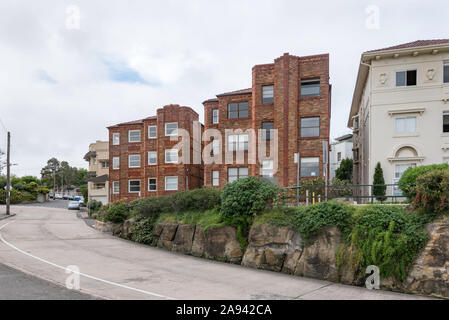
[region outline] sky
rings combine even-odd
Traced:
[[[87,168],[87,163],[83,158],[91,142],[108,139],[106,126],[155,115],[156,109],[171,103],[189,106],[199,113],[201,122],[204,122],[202,101],[224,92],[251,87],[251,68],[257,64],[269,63],[286,52],[297,56],[330,53],[330,81],[332,88],[331,139],[350,132],[346,126],[360,58],[362,52],[421,39],[449,38],[449,1],[386,0],[310,1],[288,0],[176,0],[88,1],[76,0],[40,1],[2,0],[0,6],[0,150],[6,150],[6,130],[11,131],[12,174],[39,176],[41,169],[51,157],[67,161],[73,166]]]

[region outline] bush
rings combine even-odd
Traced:
[[[99,210],[102,206],[102,201],[92,200],[87,203],[88,213],[90,215],[99,211]]]
[[[404,196],[408,197],[410,201],[413,201],[416,195],[415,191],[413,187],[416,183],[416,179],[420,176],[428,172],[432,171],[436,169],[444,170],[445,169],[449,169],[449,164],[432,164],[434,165],[421,166],[413,167],[415,168],[410,167],[403,173],[398,183],[401,185],[400,188],[402,191]]]
[[[158,217],[163,212],[171,212],[171,201],[169,196],[156,196],[154,197],[150,197],[136,200],[132,201],[130,205],[132,208],[132,215],[136,216],[153,217]]]
[[[433,218],[433,217],[445,212],[449,212],[449,170],[442,170],[436,169],[416,178],[416,186],[410,190],[410,195],[415,197],[413,203],[413,207],[420,212]]]
[[[221,204],[221,200],[220,195],[221,193],[219,189],[207,188],[202,188],[198,189],[190,190],[174,194],[175,195],[170,196],[170,202],[174,212],[178,213],[182,212],[191,211],[203,211],[211,209]]]
[[[125,201],[119,201],[110,205],[109,205],[104,216],[104,220],[109,222],[118,223],[123,223],[129,216],[129,210]]]
[[[130,228],[131,238],[133,241],[145,244],[152,244],[153,240],[153,235],[155,223],[155,219],[151,217],[137,216],[136,221],[132,224]]]
[[[269,182],[263,181],[255,177],[251,176],[250,177],[239,179],[224,186],[221,196],[221,212],[228,217],[234,217],[243,216],[254,217],[268,207],[271,207],[279,191],[278,187]]]
[[[356,269],[363,273],[368,265],[375,265],[379,267],[381,276],[388,278],[392,276],[400,281],[405,280],[411,265],[421,250],[428,240],[428,234],[423,228],[427,220],[398,206],[374,205],[369,205],[361,208],[356,217],[356,221],[346,248],[342,248],[341,252],[347,250],[348,245],[356,248],[356,250],[351,252],[350,260]]]
[[[378,162],[375,168],[375,170],[373,180],[373,184],[375,185],[373,188],[373,195],[376,196],[377,200],[382,202],[386,200],[387,199],[386,194],[386,189],[385,182],[383,174],[383,170],[382,170],[380,162]]]
[[[353,168],[353,160],[349,158],[346,158],[341,161],[339,168],[337,168],[336,173],[336,177],[338,180],[349,181],[347,182],[352,182]]]
[[[351,207],[343,203],[332,201],[327,202],[322,202],[312,206],[306,206],[298,207],[292,219],[294,225],[304,239],[306,243],[321,230],[327,227],[336,226],[342,233],[343,237],[345,237],[350,233],[352,212]]]

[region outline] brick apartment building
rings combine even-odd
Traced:
[[[284,187],[296,185],[297,167],[294,154],[300,152],[300,178],[323,177],[323,153],[322,140],[329,143],[331,86],[329,82],[329,55],[325,54],[301,57],[285,54],[272,63],[254,66],[252,70],[252,88],[220,94],[215,98],[204,101],[205,119],[204,128],[206,132],[210,129],[217,129],[221,134],[223,139],[204,139],[204,145],[208,153],[207,145],[212,149],[211,153],[216,154],[220,149],[223,155],[228,150],[242,150],[245,156],[243,164],[232,162],[227,165],[224,156],[221,164],[214,163],[204,164],[204,185],[210,187],[221,187],[228,182],[248,175],[268,177]],[[264,129],[263,140],[268,144],[273,137],[271,129],[278,129],[278,169],[273,168],[273,155],[268,154],[269,148],[267,147],[267,159],[252,164],[248,163],[248,150],[257,151],[260,145],[254,140],[248,144],[248,135],[242,134],[226,137],[225,129],[240,129],[244,131],[251,128],[255,130]]]
[[[169,105],[157,110],[157,115],[134,121],[119,124],[108,127],[109,133],[109,173],[110,201],[125,200],[130,201],[137,198],[169,194],[203,186],[203,176],[200,155],[201,151],[200,138],[202,128],[198,121],[198,114],[189,107],[174,105]],[[189,132],[190,146],[184,150],[188,150],[189,163],[178,163],[185,155],[179,150],[174,149],[175,145],[182,140],[180,128]],[[178,137],[171,142],[172,136]]]

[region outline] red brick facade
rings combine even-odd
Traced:
[[[124,200],[129,201],[141,197],[146,197],[160,195],[166,195],[190,189],[194,189],[203,186],[203,177],[200,154],[201,150],[201,145],[199,141],[202,129],[198,121],[198,115],[192,108],[176,105],[169,105],[157,110],[157,116],[150,117],[140,120],[109,126],[109,155],[110,159],[109,172],[110,201]],[[181,128],[189,133],[189,146],[188,150],[190,159],[189,164],[182,163],[178,164],[166,163],[165,153],[167,149],[171,149],[182,139],[180,135],[175,141],[171,141],[170,136],[166,136],[166,123],[176,123],[181,136]],[[166,177],[177,177],[177,190],[167,190]],[[129,142],[129,130],[140,130],[140,142]],[[136,167],[129,167],[129,155],[140,155],[140,165]],[[149,164],[149,152],[157,152],[156,164]],[[149,126],[156,126],[156,136],[149,138]],[[140,181],[140,192],[135,191],[137,187],[134,181],[130,192],[130,180]],[[119,158],[119,169],[114,169],[114,158]],[[156,183],[155,190],[149,190],[150,179],[155,179],[150,181]],[[115,144],[114,134],[119,134],[119,144]],[[168,189],[174,189],[173,179],[169,178],[171,182]],[[184,156],[179,152],[179,161]]]
[[[225,164],[224,153],[227,147],[225,136],[225,129],[262,129],[262,122],[272,122],[274,127],[278,132],[278,169],[274,174],[274,179],[278,181],[279,186],[296,186],[297,172],[297,166],[294,162],[294,154],[299,152],[301,158],[319,158],[319,174],[313,177],[323,176],[323,153],[322,140],[329,143],[330,125],[330,99],[331,87],[329,83],[329,54],[300,57],[285,54],[275,60],[274,63],[254,66],[252,72],[252,88],[219,95],[215,98],[203,102],[205,113],[205,132],[209,129],[217,129],[221,134],[224,140],[219,144],[223,154],[222,164],[204,164],[204,185],[211,188],[213,179],[212,171],[219,171],[219,188],[228,182],[228,168],[233,167],[247,167],[249,175],[261,176],[261,164],[258,159],[256,164],[248,164],[248,151],[244,151],[246,161],[242,164]],[[319,133],[311,137],[301,137],[301,118],[311,118],[309,117],[319,118]],[[248,117],[228,119],[228,105],[235,102],[248,102]],[[301,97],[301,80],[319,79],[319,94],[311,97]],[[262,96],[262,88],[266,85],[274,85],[273,102],[263,103]],[[218,108],[219,120],[217,124],[212,123],[212,111]],[[260,146],[254,140],[253,150],[257,150]],[[203,143],[207,147],[210,140],[206,139]],[[301,175],[301,177],[308,178],[309,176]]]

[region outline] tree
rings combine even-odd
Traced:
[[[378,162],[375,168],[375,170],[373,180],[373,184],[375,185],[373,188],[373,195],[376,196],[377,200],[382,202],[387,199],[386,194],[386,187],[384,178],[383,173],[380,162]]]
[[[52,158],[47,161],[47,165],[41,169],[41,177],[42,183],[52,188],[54,187],[53,184],[54,178],[53,180],[53,175],[56,174],[56,185],[60,184],[61,179],[60,179],[58,174],[60,170],[60,163],[56,158]]]
[[[342,160],[339,167],[336,171],[336,178],[343,181],[347,181],[351,183],[353,179],[352,180],[353,166],[353,160],[348,158]]]
[[[64,186],[73,185],[79,187],[87,184],[87,170],[82,168],[71,167],[67,161],[59,161],[55,158],[52,158],[47,161],[47,165],[41,169],[41,177],[42,183],[49,187],[53,188],[53,183],[55,180],[56,186],[60,187]],[[54,175],[56,176],[54,180]]]
[[[1,175],[3,170],[6,166],[6,162],[3,158],[3,157],[5,153],[0,149],[0,175]]]

